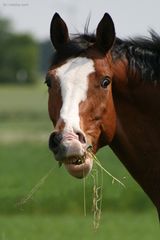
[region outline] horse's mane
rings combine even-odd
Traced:
[[[150,32],[150,37],[143,37],[131,38],[126,40],[122,40],[117,38],[113,47],[112,52],[113,59],[115,60],[126,57],[128,61],[129,71],[131,75],[136,73],[136,72],[140,73],[141,77],[142,80],[146,80],[155,82],[160,81],[160,37],[157,33],[152,30]]]
[[[140,73],[142,80],[149,80],[155,82],[160,81],[160,36],[152,30],[150,32],[150,37],[142,37],[132,38],[124,40],[117,38],[116,39],[111,52],[112,52],[113,60],[114,61],[121,59],[127,58],[128,62],[128,70],[131,75],[136,72]],[[85,53],[86,50],[95,43],[96,39],[95,34],[89,34],[87,30],[84,34],[74,34],[70,42],[63,47],[59,51],[55,53],[52,63],[56,64],[56,63],[69,58],[78,56],[81,54]]]
[[[84,33],[86,34],[74,34],[69,42],[63,46],[58,51],[54,53],[53,60],[52,64],[56,64],[61,61],[69,58],[76,57],[84,53],[89,47],[95,43],[95,39],[96,39],[94,34],[90,34]]]

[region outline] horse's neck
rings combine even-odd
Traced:
[[[142,84],[138,87],[133,89],[126,85],[121,93],[117,88],[113,89],[113,94],[115,107],[117,115],[117,128],[116,132],[115,137],[111,145],[111,147],[113,150],[128,169],[129,171],[149,196],[156,206],[160,213],[160,145],[159,147],[160,139],[160,86],[155,87],[148,83]]]

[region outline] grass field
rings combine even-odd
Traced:
[[[109,148],[105,148],[98,153],[98,157],[101,161],[103,165],[109,171],[116,177],[125,183],[126,189],[116,183],[112,184],[112,179],[105,175],[104,176],[102,215],[99,229],[95,234],[93,227],[92,198],[93,179],[89,176],[86,180],[86,201],[87,215],[85,218],[83,207],[84,203],[83,196],[83,181],[75,179],[69,176],[63,168],[59,168],[48,149],[47,143],[49,134],[52,130],[52,126],[49,120],[47,110],[47,88],[43,86],[27,87],[13,87],[2,86],[0,90],[0,240],[38,240],[45,239],[50,240],[87,239],[134,240],[132,239],[150,240],[159,239],[160,231],[156,212],[152,204],[140,188],[135,182]],[[27,195],[30,191],[53,167],[53,170],[44,183],[34,195],[24,204],[19,204]]]
[[[73,214],[53,215],[36,215],[38,214],[30,215],[18,215],[4,216],[0,218],[0,224],[3,231],[1,231],[0,239],[4,239],[6,240],[10,239],[15,240],[19,239],[24,240],[36,240],[34,239],[43,240],[62,240],[60,239],[68,240],[73,239],[82,240],[102,240],[106,239],[115,240],[119,240],[124,239],[129,240],[144,239],[146,240],[159,239],[159,227],[154,219],[154,214],[149,214],[148,212],[143,214],[136,214],[136,216],[131,212],[127,211],[122,213],[110,212],[106,213],[103,215],[100,227],[97,232],[94,231],[92,225],[92,217],[90,216],[86,217],[78,215]],[[152,222],[150,222],[150,218],[152,218]]]

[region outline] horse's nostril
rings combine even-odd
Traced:
[[[53,132],[50,136],[49,141],[49,146],[50,150],[51,150],[56,154],[58,150],[59,145],[62,139],[62,134],[57,132]]]
[[[79,141],[83,144],[87,143],[86,142],[86,139],[83,133],[79,132],[75,133],[78,135]]]

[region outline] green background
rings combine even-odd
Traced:
[[[32,86],[0,86],[0,240],[39,240],[43,239],[52,240],[84,239],[135,240],[135,239],[148,240],[159,239],[159,224],[156,210],[148,198],[125,169],[108,147],[103,148],[97,155],[103,166],[112,174],[125,184],[126,189],[117,183],[112,184],[112,179],[104,173],[102,212],[99,229],[95,232],[93,225],[93,213],[92,209],[93,193],[93,180],[91,176],[87,177],[85,182],[86,188],[86,202],[87,216],[84,216],[84,182],[69,176],[63,167],[59,168],[48,148],[48,138],[53,128],[48,116],[47,107],[47,97],[48,99],[47,87],[42,82]],[[26,197],[31,190],[53,167],[53,170],[45,181],[24,205],[19,203]]]

